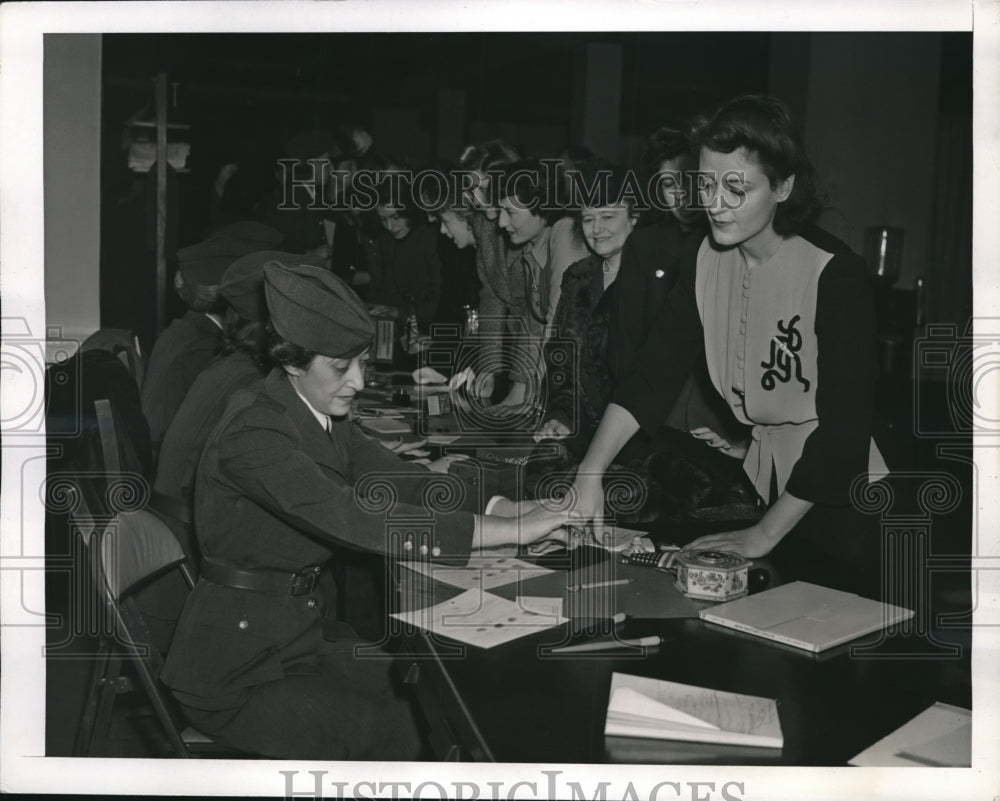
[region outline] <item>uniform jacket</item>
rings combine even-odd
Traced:
[[[198,376],[175,415],[163,439],[160,451],[154,490],[189,506],[193,505],[195,472],[204,445],[213,429],[221,417],[232,394],[260,380],[260,371],[250,355],[242,351],[237,351],[214,361]]]
[[[141,394],[142,409],[149,424],[151,440],[156,448],[162,439],[173,417],[196,378],[222,348],[223,334],[218,325],[203,313],[188,311],[183,317],[174,320],[159,336],[152,351]]]
[[[465,560],[469,553],[474,523],[472,514],[459,508],[475,509],[481,501],[462,492],[459,480],[404,462],[345,420],[336,422],[328,436],[279,368],[261,382],[235,394],[205,447],[196,478],[195,523],[202,555],[240,568],[295,571],[328,562],[340,546],[398,555],[406,540],[414,544],[408,555],[419,557],[421,545],[428,545],[426,558]],[[319,591],[299,596],[248,591],[215,584],[202,579],[185,604],[161,679],[170,687],[199,698],[205,708],[229,706],[238,694],[257,684],[278,679],[304,666],[315,666],[322,638],[323,595]]]

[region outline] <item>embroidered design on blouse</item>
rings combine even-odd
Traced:
[[[801,361],[798,353],[802,345],[802,335],[796,327],[801,315],[796,315],[788,321],[787,327],[781,319],[776,323],[780,334],[772,338],[770,344],[770,361],[761,362],[761,366],[765,368],[761,381],[762,387],[769,391],[774,389],[778,380],[785,384],[791,379],[793,371],[795,379],[803,385],[803,392],[808,392],[811,382],[803,377]]]

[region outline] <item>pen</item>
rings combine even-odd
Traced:
[[[630,583],[634,580],[626,577],[622,579],[569,585],[567,589],[571,592],[575,592],[580,590],[593,589],[602,587],[622,585]]]
[[[604,640],[551,648],[551,653],[556,654],[585,652],[607,650],[628,647],[651,647],[659,645],[662,641],[659,636],[649,636],[636,639]]]

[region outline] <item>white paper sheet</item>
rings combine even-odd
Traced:
[[[934,764],[954,766],[968,766],[971,761],[971,711],[939,702],[929,707],[899,728],[881,739],[851,759],[848,764],[861,767],[923,767]]]
[[[563,597],[517,596],[515,603],[523,610],[532,612],[541,616],[546,616],[554,618],[562,618],[563,614]]]
[[[566,618],[560,616],[542,615],[524,609],[516,603],[477,589],[471,589],[454,598],[432,607],[391,615],[402,621],[467,644],[487,649],[567,622]]]
[[[499,555],[471,556],[466,567],[453,567],[421,561],[400,562],[408,569],[428,576],[440,582],[463,589],[490,589],[551,573],[551,570],[533,565],[510,556]]]

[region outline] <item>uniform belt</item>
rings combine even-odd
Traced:
[[[308,567],[296,572],[289,572],[274,570],[246,570],[237,568],[206,557],[201,561],[200,576],[213,583],[234,588],[298,596],[314,592],[323,568],[319,566]]]

